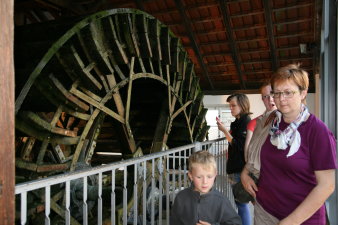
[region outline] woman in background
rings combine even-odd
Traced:
[[[227,98],[227,102],[230,104],[230,108],[232,116],[236,118],[234,122],[231,123],[230,127],[230,131],[227,130],[222,122],[217,118],[218,129],[223,132],[229,144],[228,149],[228,157],[227,161],[226,166],[227,173],[231,175],[236,183],[240,181],[240,174],[245,164],[244,152],[244,148],[246,136],[246,131],[247,125],[251,119],[249,115],[250,114],[250,105],[248,97],[244,94],[233,94]],[[238,208],[238,213],[242,220],[243,225],[251,225],[251,219],[250,214],[249,207],[247,203],[240,203],[236,201],[236,204]]]
[[[253,119],[248,123],[247,130],[247,134],[245,144],[245,152],[244,150],[245,155],[245,159],[247,162],[247,152],[248,146],[252,137],[254,130],[256,126],[257,120],[259,120],[263,117],[275,110],[277,109],[273,98],[271,94],[272,90],[270,82],[271,81],[263,83],[263,84],[260,89],[261,97],[265,107],[265,110],[263,114]]]

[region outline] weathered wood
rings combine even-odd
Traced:
[[[52,74],[50,74],[49,77],[56,88],[53,89],[59,90],[64,97],[68,100],[72,102],[78,106],[80,108],[81,108],[86,111],[89,109],[89,105],[88,105],[84,103],[74,96],[70,94],[58,79]]]
[[[170,46],[171,62],[171,68],[170,66],[171,72],[175,72],[172,74],[177,74],[175,73],[179,72],[179,58],[180,50],[179,48],[180,44],[180,40],[177,38],[171,38],[170,42]]]
[[[167,27],[162,27],[160,35],[161,50],[162,54],[162,58],[165,64],[171,64],[170,46],[170,42],[169,29]]]
[[[119,115],[108,108],[104,106],[105,105],[100,102],[97,102],[93,99],[86,95],[82,92],[73,88],[69,91],[78,97],[92,105],[101,110],[105,112],[122,123],[125,123],[124,119]]]
[[[160,61],[162,60],[162,56],[161,45],[160,40],[161,26],[158,20],[154,19],[150,19],[149,21],[148,19],[148,25],[149,35],[148,35],[150,39],[151,49],[153,49],[152,54],[153,52],[153,59],[156,60]]]
[[[149,38],[148,26],[147,21],[144,14],[139,14],[137,15],[136,16],[136,26],[138,37],[139,37],[140,49],[144,58],[149,58],[153,56]]]
[[[19,85],[25,90],[21,90],[17,103],[18,109],[16,126],[19,135],[35,138],[36,142],[31,149],[16,150],[25,156],[17,158],[17,167],[22,171],[34,171],[36,177],[57,172],[79,169],[84,164],[95,166],[100,164],[128,158],[134,153],[141,151],[146,154],[167,148],[190,143],[197,139],[202,139],[206,131],[203,108],[198,80],[195,75],[193,67],[181,42],[167,27],[151,16],[133,9],[114,9],[88,16],[76,24],[57,41],[53,40],[50,48],[39,62],[23,62],[19,65],[30,64],[26,68],[18,68],[18,76],[22,73],[30,74],[26,82]],[[58,197],[53,200],[52,209],[59,215],[64,215],[62,200]],[[122,153],[117,157],[108,157],[94,153],[99,151]],[[36,99],[48,104],[48,108],[36,103],[32,110],[28,104]],[[40,44],[48,43],[48,39],[44,39]],[[33,73],[24,69],[32,68]],[[20,62],[19,54],[16,61]],[[148,185],[148,176],[145,181]]]
[[[58,134],[71,137],[76,137],[78,132],[56,127],[51,126],[51,124],[41,118],[36,114],[32,112],[28,111],[23,111],[22,113],[21,111],[19,116],[20,116],[26,120],[31,121],[34,125],[39,127],[40,129],[56,134]]]
[[[197,134],[195,138],[195,141],[204,141],[205,138],[210,127],[210,125],[209,127],[205,121],[202,125],[202,129],[201,127]]]
[[[83,75],[82,77],[87,83],[91,83],[93,86],[98,88],[99,89],[103,88],[102,87],[101,83],[91,74],[92,69],[94,68],[95,64],[94,62],[91,62],[86,66],[81,58],[81,57],[77,51],[74,46],[71,46],[71,50],[76,62],[73,63],[72,66],[80,66],[83,73],[80,73],[80,75],[82,74]],[[80,34],[78,34],[78,37],[80,41],[80,44],[81,42],[83,47],[85,45]],[[68,62],[70,62],[69,60]]]
[[[43,159],[45,155],[45,153],[47,149],[49,143],[49,139],[45,139],[45,141],[44,139],[41,145],[37,159],[37,165],[41,165],[43,163]]]
[[[196,117],[193,124],[193,131],[194,129],[193,135],[197,137],[199,132],[202,127],[203,122],[205,121],[205,117],[208,109],[204,108],[203,108],[200,113]]]
[[[103,36],[102,25],[100,20],[95,20],[90,23],[88,27],[82,29],[78,36],[79,36],[80,43],[83,50],[87,59],[93,66],[93,71],[100,80],[104,88],[104,90],[108,91],[108,85],[106,80],[104,74],[110,73],[113,71],[109,68],[104,60],[106,50],[103,45]]]
[[[38,165],[38,164],[25,161],[18,159],[16,161],[16,167],[20,168],[25,169],[39,173],[46,172],[51,172],[55,173],[67,170],[70,168],[70,162],[59,164],[46,164]]]
[[[36,139],[32,137],[33,138],[28,138],[28,140],[26,141],[21,154],[21,158],[23,158],[23,159],[28,161],[29,159],[30,161],[30,155]]]
[[[110,26],[105,26],[111,29],[107,29],[107,34],[106,32],[107,37],[108,45],[113,47],[112,51],[117,58],[117,63],[122,63],[126,64],[130,61],[129,60],[117,36],[114,23],[111,16],[109,18],[103,21],[104,24],[108,19],[109,25]],[[112,45],[109,45],[110,44]]]
[[[54,161],[72,160],[70,171],[74,170],[79,162],[89,163],[95,154],[97,143],[103,138],[108,143],[114,143],[110,150],[120,149],[123,158],[136,151],[138,146],[142,146],[142,151],[147,153],[161,148],[165,146],[177,146],[177,143],[191,143],[195,138],[196,132],[194,128],[194,124],[202,106],[198,95],[200,91],[198,81],[193,70],[193,65],[188,58],[180,40],[171,33],[167,27],[151,16],[139,11],[131,9],[117,9],[95,14],[85,18],[68,31],[64,36],[55,42],[38,64],[28,79],[28,83],[21,85],[24,89],[21,93],[18,100],[17,129],[27,135],[35,137],[38,143],[35,150],[38,154],[37,165],[44,165],[49,158],[51,152],[61,156]],[[25,96],[31,101],[37,96],[50,106],[47,110],[37,103],[33,111],[27,103],[20,109],[22,99],[28,90],[32,90]],[[105,123],[109,124],[109,134],[102,134],[102,127]],[[72,137],[63,137],[67,130],[73,131]],[[186,134],[177,138],[172,133],[178,131]],[[164,103],[167,107],[159,112]],[[19,73],[24,71],[23,67],[18,69]],[[48,39],[44,39],[42,43],[48,43]],[[26,111],[31,111],[26,115],[21,115]],[[39,126],[29,126],[34,123]],[[28,68],[34,68],[33,64]],[[162,117],[167,114],[167,118]]]
[[[123,37],[127,48],[129,52],[130,56],[135,56],[139,57],[140,55],[140,53],[137,41],[136,40],[134,32],[134,18],[132,18],[132,15],[128,14],[119,14],[118,17],[118,23],[117,25],[122,32]]]
[[[150,152],[157,152],[161,151],[167,141],[168,137],[168,133],[167,133],[169,122],[169,111],[167,107],[168,105],[167,98],[166,100],[162,102],[161,110],[160,110],[158,119],[152,144]]]
[[[105,114],[104,113],[100,113],[93,126],[92,125],[92,130],[93,134],[89,136],[91,136],[90,140],[88,140],[88,145],[87,150],[84,161],[88,164],[90,164],[90,160],[91,160],[94,153],[94,151],[96,147],[97,139],[99,135],[101,130],[101,126],[103,123],[105,116]]]

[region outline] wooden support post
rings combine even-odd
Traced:
[[[14,174],[14,155],[15,151],[14,146],[14,66],[13,53],[14,31],[13,16],[14,4],[14,0],[3,0],[0,5],[0,25],[1,29],[0,42],[0,54],[2,57],[0,65],[0,100],[1,104],[0,109],[0,157],[3,161],[0,165],[0,224],[7,225],[14,224],[14,187],[15,183]]]

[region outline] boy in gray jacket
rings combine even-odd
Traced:
[[[206,151],[200,151],[192,154],[189,158],[189,170],[188,175],[192,183],[191,187],[185,189],[179,192],[176,197],[171,211],[170,220],[170,225],[217,225],[215,224],[224,225],[241,225],[242,223],[240,218],[226,197],[218,191],[213,188],[213,186],[217,173],[216,163],[213,155]]]

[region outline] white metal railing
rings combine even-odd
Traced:
[[[187,175],[187,159],[192,152],[200,150],[207,150],[215,155],[218,168],[218,176],[215,184],[216,188],[228,197],[235,207],[230,185],[227,181],[225,158],[227,150],[227,143],[223,138],[211,141],[200,142],[135,158],[96,167],[15,185],[15,191],[18,208],[17,223],[26,224],[111,224],[156,225],[169,224],[170,207],[178,191],[189,186]],[[44,219],[39,219],[44,212]]]

